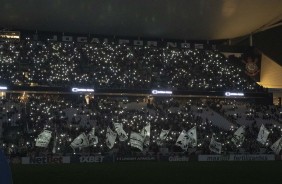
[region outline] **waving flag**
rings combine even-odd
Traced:
[[[218,142],[213,138],[215,137],[212,137],[211,140],[209,147],[209,149],[213,152],[221,154],[222,144]]]
[[[160,134],[160,138],[159,136],[160,140],[165,140],[166,139],[168,135],[170,130],[162,130]]]
[[[88,133],[87,137],[89,142],[89,146],[93,146],[97,144],[98,144],[98,138],[99,137],[95,136],[95,128],[91,128],[93,129]]]
[[[39,134],[37,139],[36,140],[36,145],[34,146],[41,147],[46,147],[44,148],[48,147],[49,143],[51,139],[51,136],[52,132],[47,130],[45,130]]]
[[[264,125],[262,124],[260,128],[259,135],[258,133],[257,141],[263,144],[265,144],[267,140],[268,136],[270,132],[266,129]]]
[[[114,146],[117,135],[115,132],[113,132],[108,126],[106,136],[106,144],[110,149],[114,147],[112,146]]]
[[[187,150],[188,148],[189,141],[189,137],[186,131],[184,129],[179,136],[177,140],[175,145],[180,146],[183,150]]]
[[[142,129],[140,134],[144,137],[144,145],[147,146],[149,145],[150,141],[150,131],[151,127],[149,122],[143,129]]]
[[[192,147],[196,147],[197,145],[197,137],[196,126],[194,126],[194,127],[190,129],[187,133],[188,137],[188,144],[192,146]]]
[[[275,154],[279,155],[280,152],[282,148],[282,138],[278,139],[271,147],[271,148],[275,153]]]
[[[241,146],[244,141],[245,137],[244,135],[245,133],[245,127],[244,125],[240,127],[235,131],[233,138],[231,140],[237,147]]]
[[[128,139],[128,137],[126,133],[123,129],[123,124],[119,123],[114,123],[115,129],[118,135],[120,141],[124,141]]]
[[[140,134],[135,132],[131,132],[130,137],[130,145],[133,147],[137,148],[142,151],[143,151],[143,147],[144,137]]]
[[[80,148],[87,147],[89,146],[89,142],[87,136],[86,137],[85,133],[80,134],[77,138],[74,139],[70,146],[74,149],[76,148]]]

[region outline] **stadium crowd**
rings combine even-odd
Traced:
[[[234,59],[227,60],[220,52],[213,50],[186,50],[167,48],[143,47],[133,47],[122,45],[96,44],[67,43],[57,42],[44,42],[28,40],[23,40],[18,43],[5,42],[0,44],[0,83],[4,84],[29,85],[60,86],[71,86],[75,85],[88,86],[94,86],[95,88],[144,89],[163,88],[170,89],[204,91],[214,90],[224,91],[229,90],[252,91],[262,90],[262,88],[251,79],[245,75],[244,66],[241,62],[234,62]]]
[[[0,125],[2,129],[1,145],[10,156],[37,156],[47,154],[59,154],[64,155],[77,153],[86,154],[114,152],[118,154],[131,154],[138,151],[130,146],[129,140],[123,141],[116,140],[113,150],[108,148],[106,142],[107,126],[115,131],[114,123],[122,123],[124,131],[129,135],[133,132],[140,132],[146,125],[151,124],[149,145],[145,146],[144,153],[156,153],[165,148],[168,152],[184,152],[175,142],[183,130],[188,130],[196,126],[197,132],[197,146],[187,150],[186,154],[211,153],[209,147],[212,136],[217,141],[222,143],[222,153],[262,153],[271,152],[269,145],[273,144],[281,135],[282,128],[277,124],[270,121],[279,121],[281,117],[281,110],[272,107],[262,106],[252,106],[250,102],[240,101],[233,102],[216,99],[182,98],[156,97],[152,98],[127,96],[118,97],[112,96],[95,96],[83,94],[75,94],[61,95],[28,93],[18,94],[8,93],[0,102]],[[208,91],[225,91],[229,90],[242,91],[259,91],[264,90],[250,78],[245,75],[244,66],[235,59],[226,59],[221,53],[214,50],[186,50],[167,48],[139,47],[131,47],[123,45],[91,44],[34,41],[27,39],[18,43],[6,42],[0,44],[0,84],[9,85],[21,85],[25,86],[34,85],[54,87],[89,86],[106,89],[158,89]],[[248,107],[245,119],[253,122],[246,125],[245,140],[239,147],[231,142],[234,133],[243,123],[239,121],[242,116],[235,108],[241,103]],[[82,133],[88,134],[95,127],[95,134],[99,140],[95,146],[74,150],[70,146],[73,140]],[[256,122],[257,119],[270,119],[265,127],[271,131],[268,141],[265,145],[260,144],[256,139],[262,121]],[[35,143],[38,135],[45,129],[52,131],[52,138],[47,148],[36,147]],[[216,112],[227,119],[232,126],[227,128],[222,127],[211,118]],[[160,140],[160,134],[162,130],[170,130],[165,140]],[[232,105],[232,115],[228,112],[224,105]],[[259,113],[265,113],[261,117]]]
[[[51,95],[27,94],[19,95],[13,94],[6,98],[1,100],[1,121],[4,130],[2,141],[2,145],[7,153],[18,156],[37,156],[51,154],[57,154],[66,155],[74,153],[70,146],[71,142],[80,134],[90,132],[93,127],[95,127],[95,134],[99,140],[95,146],[80,149],[74,152],[84,154],[92,154],[97,153],[104,154],[110,152],[125,155],[129,155],[136,152],[141,152],[129,146],[129,140],[120,142],[117,138],[113,149],[109,149],[105,143],[107,126],[114,130],[113,122],[123,123],[123,128],[128,136],[132,131],[139,132],[146,124],[150,123],[151,127],[150,144],[144,148],[143,153],[159,153],[161,148],[165,148],[170,152],[184,152],[181,148],[175,145],[176,141],[182,130],[188,130],[196,125],[197,131],[197,146],[187,150],[186,154],[196,154],[200,153],[211,154],[209,147],[211,136],[215,137],[217,141],[222,143],[222,153],[265,153],[272,152],[268,146],[272,144],[281,136],[281,126],[271,123],[265,125],[271,132],[267,144],[263,145],[256,140],[259,130],[259,124],[254,123],[246,126],[245,139],[242,145],[238,147],[230,141],[234,133],[240,125],[235,122],[228,130],[214,125],[212,121],[203,118],[201,114],[206,113],[212,114],[217,112],[212,103],[217,103],[217,100],[208,100],[188,98],[182,99],[172,98],[156,97],[150,101],[143,97],[101,97],[90,98],[83,95]],[[52,131],[52,138],[47,149],[34,146],[37,136],[45,129]],[[170,130],[167,138],[160,144],[159,136],[162,129],[165,130]],[[238,103],[248,103],[239,101]]]

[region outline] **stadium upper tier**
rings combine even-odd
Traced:
[[[94,86],[94,88],[105,88],[144,89],[161,88],[181,90],[197,90],[214,91],[233,90],[256,91],[262,89],[244,73],[244,69],[238,63],[226,59],[220,52],[208,50],[185,50],[165,48],[133,47],[119,45],[66,43],[56,42],[43,42],[26,40],[18,43],[12,43],[6,42],[0,44],[0,83],[5,84],[14,84],[29,85],[33,83],[46,86],[59,86],[63,87],[76,85],[87,86]]]

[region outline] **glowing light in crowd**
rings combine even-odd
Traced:
[[[0,86],[0,90],[7,90],[7,87],[5,86]]]
[[[172,94],[172,91],[166,91],[156,90],[152,90],[152,94]]]
[[[72,88],[72,92],[94,92],[94,89],[90,89],[78,88]]]
[[[239,93],[229,92],[225,92],[225,96],[244,96],[244,93]]]

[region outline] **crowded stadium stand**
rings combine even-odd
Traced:
[[[0,52],[1,70],[0,81],[2,85],[1,108],[1,146],[11,158],[30,157],[53,155],[69,156],[74,154],[79,155],[131,155],[184,154],[188,155],[211,154],[247,154],[261,154],[274,153],[270,147],[279,137],[281,133],[281,108],[271,105],[272,97],[264,88],[256,83],[254,67],[246,64],[254,55],[247,54],[227,56],[215,49],[208,49],[138,46],[122,44],[65,42],[50,40],[40,41],[27,36],[18,41],[6,41],[0,44]],[[270,134],[267,141],[261,142],[256,139],[259,133],[259,129],[262,123]],[[195,130],[196,136],[193,144],[189,138],[186,143],[180,141],[183,131],[188,133]],[[241,127],[245,130],[243,139],[239,144],[233,141],[233,137]],[[136,133],[142,137],[141,145],[133,145],[131,138]],[[76,141],[90,141],[89,135],[95,137],[94,144],[89,142],[85,145]],[[220,145],[215,151],[211,146],[213,140]],[[45,143],[38,143],[43,136]],[[125,138],[117,138],[116,132],[120,136]],[[145,129],[148,134],[141,134]],[[166,137],[162,136],[166,130]],[[88,135],[87,139],[82,136]]]

